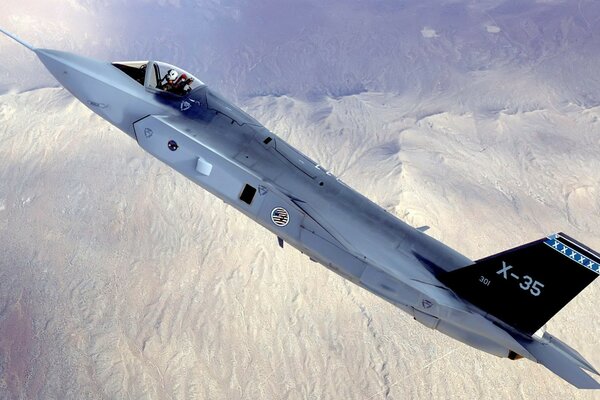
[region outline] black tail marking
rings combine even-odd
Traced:
[[[443,274],[439,278],[459,296],[521,332],[532,335],[600,274],[600,255],[596,252],[564,234],[560,233],[477,261],[472,265]]]

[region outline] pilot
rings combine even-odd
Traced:
[[[162,79],[160,83],[160,88],[166,91],[167,91],[171,92],[175,86],[174,87],[175,82],[179,75],[177,71],[173,69],[170,69]]]
[[[179,74],[176,70],[170,69],[161,81],[162,87],[163,90],[179,95],[183,95],[188,93],[191,89],[190,84],[195,80],[191,77],[188,78],[186,74]]]

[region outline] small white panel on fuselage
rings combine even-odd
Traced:
[[[209,176],[212,170],[212,165],[203,158],[202,157],[198,157],[196,167],[196,171],[201,174],[205,176]]]

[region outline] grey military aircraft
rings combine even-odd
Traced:
[[[561,232],[474,262],[424,233],[427,227],[414,228],[401,221],[348,186],[187,72],[175,66],[158,61],[103,62],[60,51],[35,48],[7,32],[1,31],[34,52],[61,85],[90,109],[127,134],[146,151],[269,230],[277,237],[280,246],[287,242],[315,261],[400,308],[428,327],[485,352],[514,360],[525,358],[541,364],[578,388],[600,388],[600,384],[587,373],[599,374],[580,354],[545,330],[545,323],[600,274],[600,254]]]

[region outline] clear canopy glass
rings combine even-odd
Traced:
[[[194,89],[205,84],[189,73],[180,68],[167,63],[156,61],[129,61],[125,62],[116,62],[112,64],[151,91],[165,92],[180,96],[186,95]]]
[[[150,61],[146,68],[146,75],[145,84],[146,88],[153,90],[165,91],[177,95],[182,96],[187,94],[194,89],[205,84],[189,73],[175,66],[163,62],[155,61]]]

